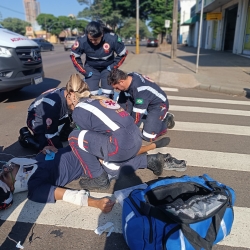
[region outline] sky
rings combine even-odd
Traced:
[[[87,6],[85,5],[80,5],[77,0],[37,0],[35,1],[40,3],[40,11],[41,13],[52,14],[57,17],[60,16],[68,16],[69,14],[73,14],[77,17],[78,12],[82,10]],[[0,19],[4,19],[8,17],[17,18],[24,20],[25,20],[25,13],[23,4],[23,0],[0,0]]]

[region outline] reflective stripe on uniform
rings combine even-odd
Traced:
[[[154,134],[150,134],[146,132],[145,133],[144,129],[142,133],[145,137],[153,139],[156,137],[156,134],[152,135]]]
[[[68,114],[66,114],[60,118],[58,119],[61,120],[65,118],[68,117]]]
[[[97,95],[99,91],[100,90],[96,90],[94,91],[90,91],[92,95]]]
[[[113,131],[115,131],[119,129],[120,127],[115,123],[105,114],[99,109],[96,107],[90,104],[86,103],[78,103],[76,106],[76,107],[80,107],[90,112],[96,116],[97,117]]]
[[[142,114],[146,114],[147,110],[145,109],[141,109],[133,107],[133,112]]]
[[[102,89],[102,93],[109,94],[113,94],[113,90],[105,89],[102,88],[101,91]]]
[[[99,57],[101,58],[87,56],[88,58],[96,60],[106,60],[110,57],[113,56],[113,51],[111,54],[105,57]]]
[[[124,49],[117,55],[122,56],[126,54],[126,47],[124,47]]]
[[[48,105],[54,106],[55,103],[56,102],[51,99],[47,98],[41,98],[41,99],[36,101],[36,102],[31,105],[30,106],[28,109],[28,111],[30,111],[34,108],[35,108],[43,102],[50,104]]]
[[[146,90],[149,91],[155,95],[159,98],[164,102],[166,101],[166,97],[153,88],[149,86],[140,86],[142,87],[138,87],[137,90],[138,92]]]
[[[87,152],[89,152],[85,149],[84,144],[84,138],[85,134],[89,131],[87,130],[83,130],[79,133],[78,138],[78,144],[81,149]]]
[[[52,134],[45,134],[45,137],[48,139],[50,139],[54,137],[59,135],[59,134],[58,130],[56,133]]]

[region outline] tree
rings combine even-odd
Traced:
[[[128,18],[130,19],[126,19],[123,26],[120,30],[120,36],[126,38],[135,37],[136,35],[136,19],[134,18]],[[140,20],[139,25],[139,34],[140,38],[149,37],[150,35],[150,33],[145,23],[146,22],[144,22]]]
[[[5,18],[1,23],[3,26],[5,28],[22,35],[25,35],[27,26],[31,26],[31,24],[27,22],[17,18]]]
[[[62,30],[68,29],[68,28],[72,30],[76,28],[82,32],[82,30],[84,30],[87,24],[87,21],[83,20],[78,20],[75,18],[71,16],[62,16],[56,17],[51,14],[40,14],[36,19],[39,25],[41,25],[42,29],[47,31],[48,32],[57,36],[61,33]]]

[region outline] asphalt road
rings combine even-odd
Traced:
[[[248,235],[250,216],[249,184],[250,176],[250,158],[249,154],[250,142],[250,102],[244,98],[207,92],[191,89],[179,89],[171,88],[166,91],[170,102],[170,112],[175,113],[176,127],[168,132],[171,141],[168,147],[161,149],[160,152],[169,152],[179,159],[187,160],[188,170],[182,174],[165,171],[162,176],[174,175],[179,176],[184,174],[191,175],[200,175],[206,173],[221,182],[233,187],[236,192],[235,224],[231,235],[219,245],[215,246],[214,249],[222,250],[239,249],[250,249],[250,240]],[[114,249],[124,250],[128,249],[120,231],[120,211],[118,205],[111,215],[104,216],[94,209],[86,208],[79,209],[74,206],[64,206],[63,202],[47,206],[25,201],[25,193],[16,197],[11,212],[5,211],[0,211],[0,249],[15,249],[15,242],[7,238],[7,235],[16,241],[20,241],[26,249]],[[18,92],[0,94],[0,152],[7,155],[0,154],[0,160],[4,161],[11,158],[10,154],[17,156],[31,155],[35,152],[21,148],[17,140],[20,128],[25,125],[27,109],[32,100],[44,91],[50,88],[65,86],[69,77],[75,70],[69,58],[69,52],[65,52],[62,45],[57,45],[54,52],[42,52],[46,79],[42,84],[29,86]],[[117,182],[113,181],[110,189],[105,192],[110,195],[114,191],[157,178],[148,170],[139,170],[135,174],[124,176]],[[113,221],[116,225],[115,232],[107,239],[105,234],[99,236],[94,233],[95,226],[109,220]],[[141,53],[154,53],[155,48],[148,48],[141,46]],[[68,186],[77,188],[79,182],[75,181]],[[128,46],[130,53],[134,53],[136,46]],[[80,218],[73,215],[80,211]],[[64,218],[63,209],[67,212]],[[45,212],[48,208],[51,213]]]

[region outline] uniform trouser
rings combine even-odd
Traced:
[[[103,160],[106,162],[112,162],[116,164],[120,164],[134,158],[140,149],[142,144],[140,133],[139,129],[130,134],[129,130],[122,133],[116,133],[116,135],[110,135],[110,136],[91,131],[83,130],[75,130],[70,134],[69,139],[69,143],[74,153],[81,163],[83,167],[85,172],[89,177],[93,178],[97,177],[101,175],[103,171],[103,167],[100,163],[99,159]]]
[[[38,162],[38,167],[34,174],[30,178],[28,182],[28,198],[33,201],[43,203],[51,203],[55,202],[54,192],[57,187],[62,187],[66,185],[72,181],[77,179],[81,177],[81,176],[85,176],[83,168],[80,162],[73,152],[70,146],[68,146],[62,149],[59,149],[55,156],[54,160],[50,161],[45,161],[45,155],[41,154],[37,155],[36,159]],[[147,168],[147,158],[146,154],[142,154],[131,159],[118,165],[116,165],[116,169],[110,165],[107,167],[103,165],[104,170],[109,174],[113,176],[119,176],[120,171],[124,172],[128,174],[140,168]]]
[[[56,154],[54,160],[45,161],[45,155],[41,153],[37,155],[36,159],[38,162],[38,167],[34,174],[30,178],[28,182],[28,198],[33,201],[43,203],[51,203],[55,202],[54,191],[58,186],[62,187],[66,185],[72,181],[79,178],[84,175],[83,169],[78,159],[76,158],[71,149],[69,145],[66,147],[58,150]]]
[[[102,94],[104,94],[108,96],[113,94],[113,88],[108,83],[107,78],[110,73],[107,69],[96,69],[92,67],[87,64],[84,65],[86,66],[84,66],[87,72],[92,72],[92,76],[90,77],[86,77],[85,80],[87,83],[90,89],[92,95],[97,95],[99,91],[99,83],[101,80],[101,86]]]

